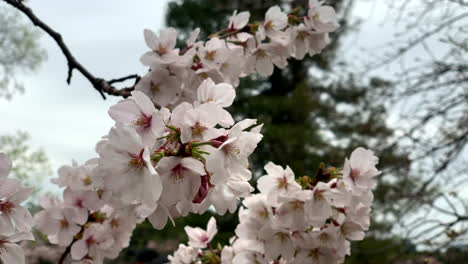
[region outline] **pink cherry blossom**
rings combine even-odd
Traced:
[[[229,26],[228,28],[233,31],[236,30],[242,29],[243,28],[247,25],[250,18],[250,13],[245,11],[246,12],[237,13],[237,11],[235,11],[233,15],[230,17],[229,22]]]
[[[164,189],[160,199],[166,206],[170,206],[174,205],[178,202],[184,200],[192,201],[200,187],[201,181],[201,176],[206,175],[203,164],[199,161],[193,158],[164,157],[158,164],[156,168],[161,178]]]
[[[317,0],[309,0],[309,8],[307,19],[305,19],[305,23],[308,27],[312,28],[318,32],[324,33],[325,32],[332,32],[336,30],[339,26],[338,19],[337,15],[334,9],[330,6],[325,6]]]
[[[146,29],[144,30],[144,34],[146,45],[152,50],[142,55],[141,62],[146,66],[156,67],[161,64],[168,64],[172,63],[176,61],[178,57],[178,49],[174,49],[176,44],[178,34],[176,30],[171,28],[160,30],[158,37],[152,30]]]
[[[265,19],[263,23],[262,27],[260,27],[260,35],[262,40],[265,36],[265,35],[273,39],[284,38],[286,34],[282,31],[288,24],[288,18],[286,13],[282,12],[280,6],[274,6],[270,7],[265,16]]]
[[[346,159],[345,164],[343,170],[344,179],[347,184],[351,186],[357,190],[366,190],[374,186],[374,182],[373,177],[374,177],[381,173],[375,167],[378,162],[378,158],[374,155],[372,151],[362,148],[358,148],[352,152],[350,159]]]
[[[285,170],[281,166],[275,165],[271,162],[264,166],[268,174],[260,178],[257,182],[258,183],[257,188],[263,193],[267,194],[268,197],[273,205],[277,203],[278,199],[282,196],[288,197],[290,193],[298,191],[301,189],[300,185],[295,181],[295,177],[293,172],[288,166]]]
[[[225,41],[218,38],[213,38],[205,43],[205,46],[202,46],[199,51],[200,56],[203,66],[209,69],[219,69],[222,64],[229,58],[229,51],[227,45]]]
[[[27,200],[32,192],[32,188],[26,188],[20,185],[19,181],[12,179],[0,179],[0,233],[11,233],[16,230],[22,232],[29,231],[33,223],[33,219],[29,211],[20,204]]]
[[[285,68],[287,65],[287,59],[288,48],[282,44],[276,43],[262,43],[250,52],[250,56],[247,58],[245,67],[250,70],[247,71],[250,72],[257,71],[261,77],[266,77],[270,76],[273,72],[275,65],[280,68]]]
[[[166,107],[174,103],[182,94],[181,83],[178,79],[177,76],[168,71],[167,69],[159,67],[154,69],[143,76],[136,86],[135,90],[144,92],[153,102],[162,107]]]
[[[211,217],[208,223],[206,231],[198,227],[192,228],[194,227],[187,226],[186,225],[185,230],[189,238],[189,244],[191,247],[198,248],[202,249],[207,247],[207,246],[211,241],[213,239],[217,232],[216,221],[214,217]]]
[[[100,225],[96,224],[93,224],[86,228],[81,239],[72,244],[71,251],[71,255],[74,260],[80,260],[87,256],[92,257],[97,263],[101,262],[105,255],[105,251],[110,249],[114,242],[113,239],[112,234],[107,226]]]
[[[251,194],[254,190],[250,183],[252,175],[249,165],[249,158],[262,138],[261,125],[256,125],[256,119],[244,119],[236,123],[227,108],[233,104],[240,79],[256,73],[265,78],[273,74],[275,66],[282,69],[288,66],[288,58],[302,59],[306,54],[313,55],[319,53],[330,43],[329,34],[338,27],[336,14],[332,8],[310,0],[306,19],[290,23],[288,15],[277,6],[271,7],[265,15],[265,21],[249,25],[250,12],[234,13],[225,29],[213,34],[208,41],[197,40],[200,30],[193,30],[181,51],[176,46],[178,32],[172,28],[160,30],[158,35],[150,30],[144,30],[144,38],[149,50],[139,60],[150,69],[137,83],[130,97],[117,103],[109,109],[109,114],[116,123],[96,146],[98,157],[80,165],[64,166],[59,171],[59,177],[52,182],[63,188],[63,201],[45,199],[42,204],[43,209],[35,217],[38,229],[47,235],[51,243],[71,247],[71,256],[75,263],[103,263],[105,258],[113,259],[127,246],[136,224],[148,219],[155,228],[162,229],[168,222],[191,213],[203,214],[212,206],[218,214],[234,213],[243,198],[243,205],[239,211],[240,222],[229,245],[216,253],[224,263],[302,263],[314,261],[318,263],[340,263],[350,251],[349,240],[359,240],[369,227],[370,206],[373,198],[371,189],[376,172],[374,156],[357,149],[346,162],[342,173],[327,182],[297,183],[293,171],[270,163],[265,167],[267,174],[258,181],[259,194]],[[217,232],[215,219],[211,218],[206,229],[186,227],[190,246],[181,245],[169,259],[171,263],[197,263]],[[15,198],[12,184],[2,184],[0,188],[0,217],[5,218],[0,227],[0,232],[31,228],[29,222],[11,213],[27,195]],[[11,163],[0,154],[0,181],[4,181],[11,167]]]
[[[85,225],[87,218],[82,218],[79,214],[77,210],[72,208],[64,208],[57,205],[51,207],[44,207],[45,210],[38,212],[34,217],[37,229],[47,235],[50,241],[59,245],[64,246],[68,246],[72,241],[75,235],[79,233],[81,229],[81,225]]]
[[[154,206],[162,191],[161,181],[159,176],[150,163],[149,150],[150,146],[145,145],[142,139],[132,127],[117,123],[115,127],[111,129],[108,139],[98,146],[97,151],[100,154],[99,165],[104,175],[104,180],[116,196],[117,194],[121,201],[126,204],[130,204],[143,203],[149,206]]]
[[[28,232],[23,232],[21,233],[17,233],[10,235],[4,235],[0,234],[0,259],[3,263],[8,264],[6,263],[24,264],[25,262],[24,250],[16,243],[25,240],[34,240],[32,234]]]
[[[132,91],[132,97],[120,102],[109,109],[109,115],[117,122],[132,126],[142,137],[145,143],[150,144],[160,137],[161,137],[165,129],[165,126],[162,115],[155,107],[153,103],[143,92],[137,91]]]
[[[75,162],[77,161],[72,161],[72,165],[65,165],[59,168],[58,173],[59,177],[51,180],[52,183],[56,184],[60,187],[68,187],[73,190],[92,190],[93,186],[94,176],[94,171],[97,166],[97,159],[91,159],[84,164],[80,166]]]

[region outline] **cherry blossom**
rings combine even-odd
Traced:
[[[143,55],[141,58],[142,63],[147,66],[151,66],[161,64],[168,64],[176,61],[178,57],[178,50],[174,49],[176,44],[178,34],[176,30],[172,28],[160,30],[158,37],[152,30],[146,29],[144,31],[144,35],[146,44],[151,50]]]
[[[160,175],[164,189],[161,200],[166,206],[172,206],[180,201],[187,200],[192,201],[201,184],[201,176],[206,174],[203,164],[199,161],[193,158],[164,157],[158,164],[157,170]]]
[[[135,90],[144,92],[154,103],[162,107],[166,107],[171,104],[175,101],[180,97],[182,93],[181,84],[177,77],[170,73],[166,68],[158,67],[149,72],[143,76],[136,86]]]
[[[82,238],[74,243],[71,248],[71,255],[74,260],[79,260],[88,255],[94,259],[95,263],[101,263],[107,252],[107,251],[111,251],[114,241],[112,235],[110,231],[107,226],[95,224],[93,224],[87,228],[83,234]]]
[[[73,241],[73,237],[81,231],[81,225],[85,224],[87,220],[87,214],[85,218],[81,217],[76,209],[72,208],[65,208],[60,205],[58,201],[46,197],[41,200],[41,205],[45,210],[39,212],[34,216],[35,220],[35,224],[38,229],[45,234],[48,235],[49,241],[62,246],[68,246]]]
[[[230,31],[240,30],[241,29],[245,27],[248,23],[250,18],[250,14],[249,12],[245,12],[237,13],[237,11],[235,11],[233,15],[230,17],[229,21],[229,25],[228,27]]]
[[[60,187],[68,187],[73,190],[91,190],[93,186],[93,171],[97,166],[97,159],[92,159],[87,162],[81,166],[78,165],[76,161],[72,161],[72,166],[66,165],[59,168],[58,173],[59,177],[51,180],[52,183],[56,184]]]
[[[317,0],[309,0],[309,9],[307,17],[305,20],[305,24],[309,27],[312,28],[318,32],[333,32],[339,27],[337,15],[334,9],[330,6],[325,6]]]
[[[132,127],[117,123],[116,127],[112,128],[107,139],[106,139],[97,147],[97,151],[100,155],[99,164],[102,173],[105,174],[104,180],[111,189],[115,195],[118,195],[121,201],[126,204],[144,203],[149,206],[154,206],[162,191],[161,180],[150,163],[149,150],[150,146],[145,145],[141,137]]]
[[[337,171],[325,181],[317,182],[311,177],[296,178],[291,168],[268,163],[265,167],[267,174],[258,180],[258,194],[252,194],[254,190],[249,181],[253,178],[248,161],[262,138],[261,127],[254,118],[234,119],[228,109],[236,99],[236,90],[241,78],[257,74],[266,78],[273,74],[275,66],[284,70],[290,58],[303,59],[307,53],[312,56],[322,51],[331,42],[329,34],[338,28],[337,16],[333,8],[315,0],[310,0],[308,9],[302,15],[295,11],[288,13],[275,6],[267,10],[264,21],[250,22],[250,12],[234,12],[225,28],[214,34],[206,41],[198,40],[199,29],[194,30],[180,49],[175,47],[179,33],[173,28],[160,30],[158,34],[148,29],[143,32],[148,51],[141,56],[140,62],[149,69],[137,83],[131,96],[110,107],[108,113],[115,123],[96,145],[97,156],[81,165],[75,163],[60,168],[59,177],[51,181],[63,189],[63,199],[44,199],[41,205],[43,209],[34,216],[38,230],[47,235],[49,242],[70,248],[70,254],[75,263],[103,263],[105,259],[113,259],[127,246],[135,226],[147,218],[156,229],[162,229],[169,222],[192,213],[203,214],[213,207],[218,215],[236,211],[240,203],[239,216],[240,222],[230,243],[223,248],[209,246],[217,231],[215,218],[210,218],[206,230],[196,227],[185,227],[189,240],[188,246],[182,244],[169,259],[171,263],[199,263],[204,255],[211,254],[227,264],[260,263],[341,263],[350,252],[349,240],[361,240],[370,224],[369,219],[373,197],[371,189],[374,185],[373,179],[379,172],[375,167],[377,160],[371,151],[359,148],[346,160],[342,171]],[[11,214],[27,196],[27,192],[11,182],[0,186],[0,217],[5,218],[6,227],[0,226],[0,232],[29,228],[28,217],[18,218],[18,214]],[[4,181],[12,163],[0,154],[0,181]]]
[[[185,227],[185,230],[189,238],[189,245],[192,247],[201,249],[206,248],[216,234],[217,232],[216,221],[214,217],[213,217],[209,220],[206,231],[200,228],[196,227],[195,228],[188,226]]]
[[[181,244],[173,256],[169,256],[168,258],[170,262],[170,263],[179,264],[184,264],[193,263],[193,261],[197,255],[198,254],[198,250],[194,248]]]
[[[351,254],[350,241],[363,240],[365,232],[369,227],[370,207],[372,198],[371,185],[366,185],[360,189],[348,187],[346,180],[349,162],[346,158],[343,171],[333,169],[329,177],[317,182],[306,176],[301,180],[295,179],[294,174],[289,167],[283,168],[270,162],[265,167],[267,174],[259,179],[258,186],[260,193],[248,197],[243,200],[243,206],[239,212],[239,224],[235,231],[236,236],[221,250],[214,252],[209,249],[204,249],[206,245],[205,241],[211,241],[210,228],[206,231],[199,228],[185,228],[189,239],[189,247],[181,245],[175,255],[184,255],[189,263],[196,263],[205,257],[214,254],[225,263],[281,263],[288,264],[311,263],[337,264],[342,263],[347,255]],[[367,164],[371,171],[375,172],[376,159],[371,152],[362,148],[357,148],[351,155],[354,164]],[[192,252],[197,249],[197,253],[188,254],[184,252]],[[213,225],[214,220],[210,220],[208,226]],[[171,263],[181,263],[173,260]]]
[[[143,93],[139,91],[133,91],[131,99],[127,99],[113,106],[109,110],[109,115],[117,122],[132,126],[142,137],[144,142],[147,144],[151,144],[156,139],[161,136],[165,128],[163,117],[155,107],[151,100]]]
[[[290,193],[298,191],[302,188],[300,186],[295,180],[295,176],[292,170],[288,166],[285,170],[280,166],[274,165],[271,161],[264,167],[270,177],[261,177],[257,182],[258,186],[257,187],[261,192],[267,194],[268,198],[273,200],[272,205],[278,202],[279,197],[283,196],[287,197]]]
[[[378,158],[374,155],[372,151],[361,148],[356,148],[351,155],[350,160],[346,159],[343,173],[345,182],[350,186],[358,190],[366,190],[374,185],[373,177],[377,176],[380,172],[376,168],[375,166],[378,162]]]
[[[4,235],[0,234],[0,259],[2,263],[6,263],[25,264],[25,258],[23,249],[16,243],[25,240],[35,240],[30,232],[23,232],[21,233],[17,233],[10,235]]]
[[[266,12],[265,19],[262,26],[260,28],[260,33],[262,40],[266,35],[274,39],[281,38],[284,33],[282,31],[288,24],[288,19],[287,14],[284,13],[279,6],[273,6]]]
[[[29,231],[33,223],[33,219],[29,211],[20,204],[27,200],[32,192],[32,188],[24,188],[16,179],[2,179],[0,182],[0,233],[10,233],[16,231],[24,232]]]
[[[33,189],[23,187],[18,180],[7,178],[12,168],[12,162],[5,153],[0,153],[0,260],[4,263],[14,263],[25,264],[24,250],[16,243],[26,240],[34,240],[31,230],[33,223],[33,219],[30,213],[25,207],[21,206],[21,203],[27,200]]]
[[[225,41],[218,38],[213,38],[207,41],[203,47],[201,47],[199,51],[200,55],[201,62],[206,68],[211,69],[218,69],[229,57],[229,49],[228,49]]]

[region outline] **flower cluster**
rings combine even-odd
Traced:
[[[338,171],[334,168],[321,168],[315,179],[305,176],[296,180],[293,172],[289,167],[285,169],[270,162],[264,167],[268,174],[258,180],[259,193],[246,198],[243,202],[244,207],[239,214],[240,223],[236,229],[236,236],[230,246],[205,249],[216,231],[211,219],[207,231],[190,228],[186,229],[189,239],[189,246],[181,245],[170,259],[172,264],[191,263],[205,263],[205,259],[214,260],[208,263],[236,264],[247,263],[314,263],[325,264],[342,263],[346,255],[350,254],[350,241],[363,240],[365,231],[369,228],[369,215],[373,197],[371,189],[374,184],[374,179],[379,173],[375,166],[379,160],[371,151],[358,147],[345,162],[343,170]]]
[[[64,166],[59,169],[59,177],[51,181],[61,187],[65,187],[62,200],[44,196],[40,204],[44,209],[34,216],[37,229],[47,235],[49,241],[60,246],[69,247],[73,260],[82,260],[77,263],[101,263],[105,257],[110,258],[115,258],[123,248],[128,246],[131,234],[138,220],[117,200],[113,198],[105,188],[100,188],[104,185],[97,171],[97,158],[79,166],[75,163],[71,166]]]
[[[202,262],[205,259],[210,261],[207,263],[219,263],[219,256],[220,249],[215,249],[211,248],[206,251],[202,251],[207,248],[217,232],[216,221],[214,217],[211,217],[209,221],[207,227],[207,231],[197,227],[195,228],[188,226],[185,227],[185,230],[189,238],[188,246],[180,244],[178,249],[173,256],[169,256],[169,261],[174,264],[193,263],[200,257]]]
[[[324,6],[318,0],[310,0],[308,11],[305,16],[299,16],[301,9],[296,9],[289,14],[285,13],[277,6],[272,7],[267,11],[263,22],[249,23],[250,16],[249,12],[236,13],[230,18],[228,27],[213,35],[205,42],[197,40],[199,29],[195,30],[187,41],[185,48],[181,50],[175,47],[179,32],[172,28],[160,30],[159,35],[150,30],[144,30],[146,45],[151,49],[141,57],[141,62],[151,69],[139,82],[135,89],[145,92],[158,106],[171,108],[183,102],[192,102],[197,100],[198,88],[201,83],[209,77],[216,83],[227,83],[235,87],[239,85],[239,78],[257,73],[265,78],[273,74],[274,66],[283,69],[288,65],[288,58],[303,59],[306,54],[314,55],[319,53],[330,43],[329,34],[338,28],[337,16],[333,8],[329,6]]]
[[[144,30],[145,41],[150,50],[141,57],[141,62],[151,70],[140,80],[129,98],[121,101],[109,109],[109,115],[116,123],[96,146],[98,157],[88,161],[83,165],[64,166],[59,171],[59,177],[52,182],[64,188],[62,200],[44,198],[41,203],[44,209],[35,216],[38,229],[47,235],[51,242],[68,248],[74,260],[83,263],[102,263],[104,258],[115,258],[120,250],[128,246],[130,236],[137,223],[148,219],[156,229],[160,229],[175,218],[192,213],[204,213],[212,206],[218,214],[235,211],[241,198],[249,197],[254,189],[249,182],[252,175],[248,159],[262,138],[261,125],[257,125],[255,119],[246,119],[236,122],[226,108],[232,105],[240,78],[257,73],[265,77],[272,74],[274,65],[280,68],[286,67],[288,58],[302,59],[307,53],[313,55],[320,52],[329,42],[328,34],[338,28],[336,14],[332,8],[311,0],[307,15],[299,17],[299,8],[287,15],[277,6],[268,9],[263,22],[249,23],[250,14],[246,12],[236,13],[230,18],[227,28],[211,36],[207,42],[197,41],[199,30],[195,30],[187,41],[184,49],[176,48],[178,33],[173,28],[161,30],[158,36],[150,30]]]
[[[235,96],[234,88],[227,83],[215,84],[211,79],[207,79],[197,89],[197,99],[191,103],[185,102],[178,105],[171,111],[166,108],[156,109],[150,99],[141,91],[134,91],[131,98],[118,103],[109,110],[110,115],[117,123],[111,130],[107,138],[98,144],[97,151],[100,155],[98,162],[99,173],[102,177],[104,184],[116,199],[126,206],[133,206],[138,218],[148,218],[155,228],[162,229],[168,220],[191,213],[204,213],[212,204],[220,215],[228,210],[232,212],[236,209],[238,198],[248,196],[253,189],[248,182],[252,176],[248,168],[248,159],[261,139],[260,126],[255,126],[256,120],[246,119],[234,124],[233,118],[224,108],[231,105]]]
[[[35,240],[30,230],[33,224],[33,220],[32,216],[28,210],[20,204],[27,200],[32,192],[32,189],[23,187],[17,180],[7,178],[8,175],[12,167],[12,162],[4,153],[0,153],[0,258],[3,263],[16,263],[20,264],[25,263],[25,258],[23,250],[17,243],[24,240]]]

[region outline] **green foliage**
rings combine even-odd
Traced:
[[[21,82],[17,81],[15,75],[19,72],[27,72],[34,71],[46,57],[45,51],[38,44],[39,34],[29,22],[24,22],[21,18],[21,14],[17,11],[11,8],[7,8],[0,5],[0,81],[0,96],[10,100],[14,94],[18,92],[24,92],[24,88]]]
[[[147,248],[150,241],[154,241],[156,244],[156,250],[163,255],[172,254],[179,243],[186,243],[188,239],[183,227],[186,226],[198,227],[205,229],[208,222],[211,217],[215,215],[209,212],[202,215],[198,215],[192,214],[186,217],[182,217],[175,220],[175,225],[168,223],[163,230],[156,231],[148,221],[146,221],[139,225],[137,227],[133,233],[130,244],[131,246],[123,251],[118,260],[113,261],[112,263],[121,263],[120,261],[124,261],[123,263],[132,263],[138,260],[138,253],[143,251]],[[215,245],[218,243],[227,244],[229,239],[234,235],[234,230],[236,226],[237,214],[229,214],[229,213],[224,216],[215,216],[218,228],[218,234],[213,241],[211,245]]]
[[[465,246],[452,247],[448,249],[444,252],[441,252],[435,255],[441,260],[442,263],[447,264],[454,264],[465,263],[468,259],[468,248],[465,244]]]
[[[372,237],[368,237],[364,240],[353,244],[352,249],[352,255],[346,259],[345,264],[372,264],[393,263],[397,263],[398,260],[409,259],[417,256],[415,248],[410,242],[401,240],[397,238],[379,239]]]

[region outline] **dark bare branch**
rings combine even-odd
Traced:
[[[139,75],[134,74],[132,75],[126,76],[121,78],[113,79],[109,80],[108,83],[111,84],[122,82],[124,82],[128,80],[135,79],[136,84],[139,81],[140,77]]]
[[[467,17],[468,17],[468,12],[465,12],[449,19],[441,23],[433,29],[427,31],[422,34],[421,35],[405,44],[405,46],[401,47],[397,50],[396,54],[393,54],[382,61],[380,61],[376,64],[370,65],[367,70],[375,70],[389,64],[393,62],[424,41],[442,30],[455,23]]]
[[[19,0],[3,0],[3,1],[19,10],[27,16],[35,26],[39,27],[51,37],[52,37],[59,47],[67,60],[68,70],[67,83],[70,84],[71,82],[73,70],[79,71],[93,86],[101,95],[103,99],[106,99],[106,94],[116,96],[121,96],[125,98],[129,96],[135,85],[128,87],[119,89],[119,88],[112,86],[112,84],[132,79],[140,80],[138,75],[131,75],[121,78],[108,81],[101,78],[96,77],[83,66],[73,55],[68,47],[65,43],[60,33],[59,33],[53,29],[36,16],[32,10]]]

